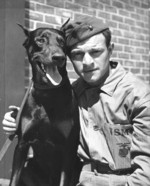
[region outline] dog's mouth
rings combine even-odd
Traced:
[[[42,63],[38,62],[38,67],[39,65],[41,72],[42,70],[42,74],[46,77],[48,81],[51,81],[49,82],[55,86],[57,86],[61,83],[62,79],[62,76],[60,74],[56,65],[45,65]]]

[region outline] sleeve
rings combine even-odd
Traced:
[[[133,125],[133,133],[131,145],[131,161],[132,165],[135,170],[131,175],[127,177],[128,182],[126,186],[150,186],[150,95],[148,95],[146,99],[142,100],[142,104],[138,104],[138,108],[134,108],[133,113],[132,121]]]

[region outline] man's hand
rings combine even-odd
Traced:
[[[6,133],[7,134],[14,134],[16,130],[16,126],[17,127],[15,122],[17,121],[15,120],[19,109],[19,107],[13,106],[9,106],[9,109],[12,111],[7,112],[4,116],[4,118],[2,122],[3,128],[3,129]]]

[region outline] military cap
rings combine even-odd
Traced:
[[[76,44],[89,38],[92,36],[102,32],[105,30],[109,29],[108,25],[101,22],[101,20],[94,17],[85,16],[81,16],[83,17],[76,19],[78,20],[72,21],[68,20],[63,26],[62,24],[61,30],[65,33],[66,39],[66,43],[67,49],[72,50],[70,49],[76,45]]]

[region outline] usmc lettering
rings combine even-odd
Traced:
[[[131,132],[131,128],[110,128],[110,131],[111,135],[120,136],[121,135],[122,136],[129,135]]]

